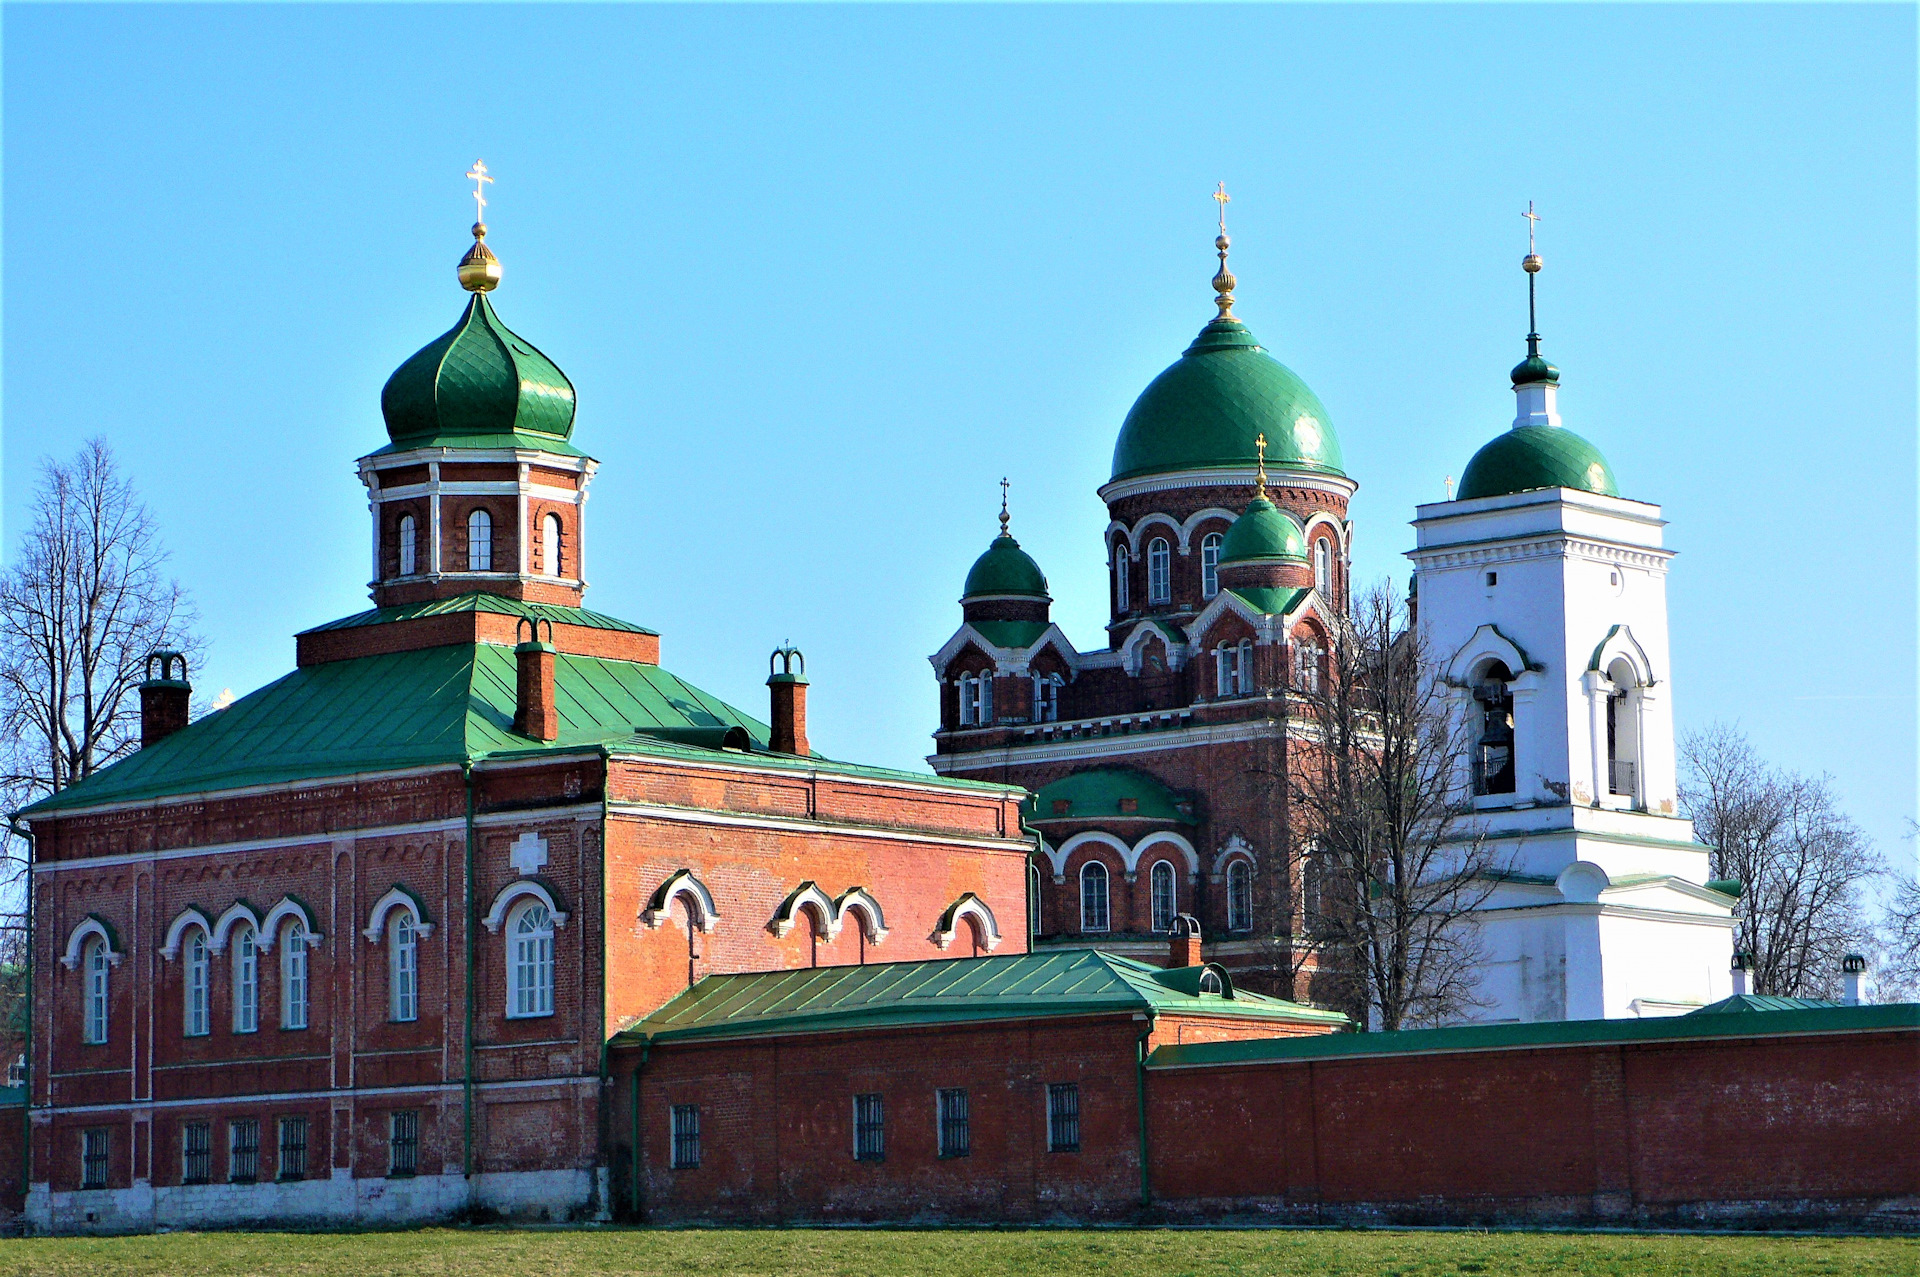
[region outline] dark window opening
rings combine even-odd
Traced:
[[[235,1183],[253,1183],[258,1177],[259,1125],[257,1119],[242,1119],[229,1122],[230,1149],[229,1168],[229,1181]]]
[[[210,1124],[205,1122],[189,1122],[182,1127],[182,1147],[183,1161],[181,1183],[186,1184],[204,1184],[210,1182],[211,1170],[211,1143]]]
[[[1077,1084],[1073,1083],[1049,1084],[1047,1095],[1048,1105],[1048,1147],[1050,1152],[1078,1152],[1080,1147],[1080,1104]]]
[[[671,1169],[693,1169],[700,1165],[701,1156],[700,1133],[700,1113],[697,1105],[676,1105],[671,1107]]]
[[[391,1114],[389,1177],[403,1177],[416,1175],[418,1166],[418,1113],[414,1111],[399,1111]]]
[[[1504,665],[1496,662],[1485,673],[1473,696],[1481,708],[1481,725],[1474,757],[1474,787],[1477,795],[1509,794],[1515,792],[1513,701],[1508,684],[1513,676]]]
[[[92,1128],[82,1132],[82,1189],[105,1189],[108,1183],[110,1130],[103,1128]]]
[[[867,1093],[854,1096],[854,1155],[856,1160],[869,1161],[884,1160],[885,1152],[884,1107],[882,1096],[876,1093]]]
[[[304,1116],[280,1118],[279,1122],[278,1179],[285,1180],[304,1178],[307,1172],[307,1120]]]
[[[938,1108],[938,1138],[939,1156],[943,1158],[964,1157],[970,1155],[970,1125],[968,1092],[964,1089],[942,1089],[937,1092]]]

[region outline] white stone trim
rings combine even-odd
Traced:
[[[257,930],[257,946],[261,952],[270,952],[277,940],[282,925],[289,917],[299,920],[306,932],[308,949],[318,949],[324,941],[324,936],[317,926],[317,920],[306,905],[289,895],[281,898],[263,918]]]
[[[569,915],[560,909],[550,891],[541,883],[532,879],[521,878],[509,883],[495,896],[489,911],[481,921],[489,933],[497,934],[510,907],[521,897],[532,897],[547,906],[553,926],[557,929],[565,925]]]
[[[403,908],[413,917],[416,934],[423,938],[430,936],[435,926],[423,917],[421,904],[414,894],[397,884],[377,899],[370,912],[368,924],[362,933],[369,943],[380,943],[385,935],[387,915],[395,908]]]
[[[236,901],[215,920],[209,931],[208,945],[211,954],[218,956],[224,952],[229,931],[236,925],[243,922],[253,927],[256,935],[256,946],[264,950],[271,947],[271,941],[264,936],[260,916],[244,901]]]
[[[198,906],[188,906],[172,920],[168,927],[160,953],[164,960],[171,961],[177,958],[186,933],[191,927],[199,926],[210,938],[214,922]]]
[[[1074,835],[1067,839],[1057,851],[1043,845],[1054,868],[1056,884],[1063,881],[1067,863],[1075,851],[1089,845],[1102,845],[1121,857],[1123,871],[1130,879],[1137,859],[1133,850],[1124,840],[1110,833],[1098,830],[1089,830]]]
[[[879,945],[890,932],[885,923],[884,913],[878,902],[865,888],[856,886],[850,888],[832,902],[839,921],[843,924],[849,914],[857,911],[860,918],[860,926],[869,944]]]
[[[841,920],[833,900],[823,892],[813,880],[807,880],[782,900],[766,927],[778,938],[783,939],[792,932],[803,912],[810,906],[817,911],[816,936],[831,941],[837,938],[841,929]]]
[[[1486,660],[1497,660],[1508,668],[1515,684],[1521,683],[1534,668],[1525,653],[1492,623],[1482,623],[1447,663],[1444,679],[1454,687],[1463,689],[1471,687],[1474,668]]]
[[[1481,541],[1454,543],[1405,552],[1421,570],[1438,570],[1541,558],[1572,558],[1643,570],[1655,575],[1664,575],[1675,551],[1629,546],[1559,532]]]
[[[1250,844],[1242,835],[1235,833],[1228,838],[1214,857],[1209,872],[1210,881],[1221,881],[1230,862],[1235,859],[1244,859],[1257,870],[1258,860]]]
[[[966,892],[944,911],[930,938],[937,948],[945,952],[958,932],[962,919],[970,917],[976,920],[985,936],[984,948],[989,952],[993,951],[1001,941],[1002,937],[990,908],[974,892]]]
[[[1132,496],[1199,487],[1254,487],[1257,467],[1248,465],[1215,467],[1168,473],[1145,475],[1106,483],[1098,489],[1097,494],[1107,504]],[[1325,492],[1349,499],[1359,486],[1353,480],[1322,472],[1304,472],[1269,468],[1267,478],[1268,488],[1286,487]]]
[[[89,915],[76,925],[69,936],[64,954],[59,961],[69,971],[78,970],[84,946],[93,937],[98,936],[105,945],[109,967],[118,967],[125,955],[114,948],[114,939],[108,928],[99,918]]]
[[[671,904],[675,898],[684,896],[691,901],[690,914],[698,914],[693,920],[702,932],[710,934],[716,930],[720,915],[711,892],[689,869],[682,868],[675,871],[651,894],[647,905],[640,914],[642,922],[651,929],[657,929],[666,923],[671,915]]]
[[[1144,562],[1144,552],[1141,547],[1141,540],[1148,526],[1155,523],[1164,524],[1172,535],[1172,541],[1178,544],[1183,556],[1187,553],[1186,537],[1179,522],[1169,515],[1161,512],[1150,512],[1139,519],[1132,528],[1127,530],[1129,546],[1134,561]]]
[[[1612,627],[1595,649],[1587,667],[1588,671],[1599,674],[1604,681],[1608,678],[1607,671],[1616,660],[1625,658],[1633,669],[1640,688],[1654,687],[1658,681],[1650,658],[1625,623]]]
[[[1145,836],[1132,848],[1133,866],[1129,870],[1129,874],[1136,874],[1138,864],[1144,859],[1147,852],[1157,845],[1164,844],[1170,845],[1182,855],[1186,862],[1190,882],[1197,881],[1200,871],[1200,857],[1192,843],[1185,837],[1174,831],[1159,831]]]
[[[1166,632],[1152,618],[1136,621],[1133,628],[1118,650],[1122,666],[1129,674],[1138,677],[1141,672],[1140,649],[1150,637],[1157,637],[1167,647],[1169,672],[1177,672],[1185,666],[1189,651],[1189,643]]]
[[[829,837],[858,837],[900,842],[949,846],[961,846],[985,850],[1017,850],[1024,855],[1030,847],[1026,841],[1013,838],[985,838],[961,834],[947,835],[880,828],[790,817],[736,815],[705,810],[626,802],[608,802],[609,812],[621,815],[685,823],[808,833]],[[951,795],[952,791],[938,791]]]

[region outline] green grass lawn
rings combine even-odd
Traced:
[[[863,1231],[845,1230],[715,1231],[433,1229],[407,1232],[347,1234],[219,1233],[96,1239],[0,1240],[0,1276],[160,1274],[194,1277],[392,1274],[396,1277],[573,1277],[588,1274],[659,1274],[663,1277],[798,1274],[808,1277],[1117,1277],[1450,1277],[1454,1274],[1522,1275],[1537,1274],[1734,1274],[1914,1277],[1920,1270],[1920,1238],[1883,1238],[1406,1232],[1115,1230],[1075,1231]]]

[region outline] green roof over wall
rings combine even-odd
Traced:
[[[1122,815],[1121,800],[1132,799],[1137,811],[1125,814],[1130,818],[1164,821],[1192,825],[1197,823],[1194,815],[1180,811],[1178,795],[1157,779],[1146,773],[1117,768],[1095,768],[1073,773],[1040,789],[1023,809],[1027,823],[1037,825],[1055,822],[1098,820]],[[1056,802],[1065,801],[1070,805],[1066,813],[1054,814]]]
[[[989,642],[1002,649],[1017,650],[1025,649],[1040,639],[1051,626],[1046,622],[1028,621],[974,621],[967,624]]]
[[[487,593],[469,593],[454,597],[368,610],[313,627],[307,633],[364,627],[428,616],[481,612],[552,621],[556,624],[651,635],[658,633],[642,626],[578,607],[525,602]]]
[[[1285,616],[1307,592],[1306,587],[1239,587],[1227,591],[1262,615]]]

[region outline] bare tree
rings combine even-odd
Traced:
[[[1863,893],[1884,868],[1868,837],[1837,807],[1829,776],[1809,777],[1765,764],[1737,727],[1717,724],[1682,737],[1681,800],[1702,840],[1712,847],[1711,870],[1715,878],[1737,880],[1743,885],[1735,937],[1735,950],[1752,955],[1755,992],[1802,997],[1832,996],[1839,990],[1841,959],[1847,951],[1864,948],[1869,933]]]
[[[1317,966],[1316,993],[1371,1027],[1390,1030],[1457,1020],[1479,1005],[1478,976],[1484,954],[1474,913],[1499,885],[1502,869],[1468,820],[1458,788],[1470,747],[1469,725],[1454,720],[1421,638],[1390,583],[1380,582],[1354,599],[1348,615],[1333,622],[1323,667],[1297,671],[1292,698],[1303,709],[1312,739],[1293,748],[1288,780],[1293,832],[1291,877],[1302,887],[1290,952],[1296,974],[1310,961]]]
[[[1876,959],[1871,974],[1875,999],[1881,1001],[1920,1001],[1920,879],[1915,878],[1910,855],[1906,867],[1896,871],[1875,932]],[[1909,819],[1909,830],[1904,838],[1911,844],[1920,839],[1920,825]]]

